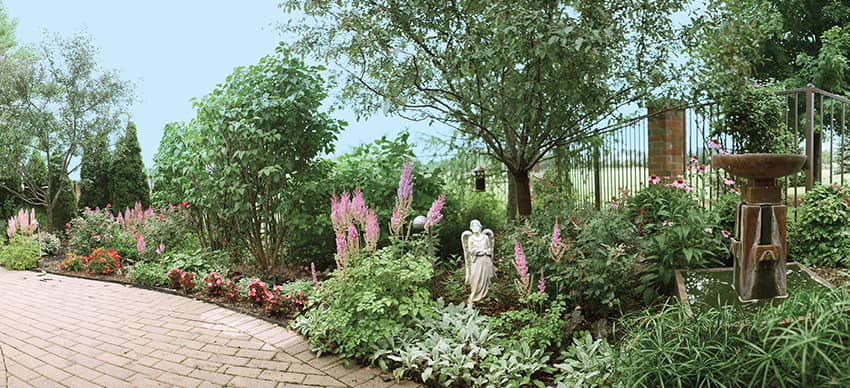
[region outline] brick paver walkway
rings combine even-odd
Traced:
[[[303,338],[288,330],[255,318],[206,303],[178,296],[115,284],[52,275],[40,276],[31,272],[13,272],[0,269],[0,387],[51,386],[83,387],[94,386],[118,387],[129,386],[155,387],[160,386],[196,387],[200,386],[261,387],[320,386],[361,386],[380,387],[391,386],[394,382],[385,382],[374,368],[345,367],[337,358],[329,356],[317,357],[310,352]]]

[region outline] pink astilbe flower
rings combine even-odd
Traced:
[[[521,299],[523,299],[529,295],[531,286],[530,281],[530,277],[528,273],[528,267],[526,257],[520,244],[519,241],[515,240],[515,252],[514,265],[520,278],[514,280],[517,291]]]
[[[528,276],[528,269],[526,257],[522,247],[518,240],[515,240],[515,257],[514,264],[519,276],[524,277]]]
[[[155,251],[157,255],[161,255],[164,253],[165,249],[164,243],[161,241],[159,245]]]
[[[349,212],[353,220],[357,221],[361,228],[365,227],[366,220],[368,212],[363,194],[359,186],[357,186],[354,191],[352,195],[351,201],[349,207]]]
[[[336,244],[337,252],[335,258],[338,270],[344,273],[346,267],[347,261],[347,249],[346,236],[344,232],[336,232]]]
[[[367,215],[365,230],[364,235],[364,240],[367,250],[372,251],[376,251],[380,233],[380,228],[375,211],[370,209]]]
[[[441,213],[441,211],[445,204],[445,194],[441,194],[432,204],[427,214],[425,226],[424,226],[427,231],[430,231],[432,227],[436,225],[441,220],[443,216]]]
[[[136,241],[137,239],[137,250],[140,254],[141,253],[144,251],[145,247],[145,242],[144,237],[143,235],[138,235]]]
[[[565,248],[564,244],[561,239],[560,234],[560,230],[558,221],[557,217],[556,217],[549,249],[551,258],[556,262],[558,262],[562,259],[564,252]]]
[[[541,272],[540,277],[538,283],[538,293],[542,295],[545,291],[545,281],[544,274],[545,273]]]
[[[318,287],[319,285],[317,274],[314,262],[311,262],[311,275],[314,287]]]
[[[17,225],[16,221],[14,217],[13,217],[8,220],[7,232],[6,232],[8,237],[10,238],[14,236],[16,234],[17,230]]]
[[[400,178],[399,185],[397,192],[398,199],[402,204],[406,203],[409,205],[412,198],[413,183],[412,176],[412,162],[408,159],[405,163],[402,170]]]
[[[350,204],[350,196],[348,192],[343,192],[339,198],[334,194],[331,198],[331,219],[335,232],[344,232],[350,220],[351,215],[349,210]]]
[[[409,213],[412,202],[412,192],[413,188],[412,171],[412,162],[408,159],[405,163],[401,173],[395,206],[394,206],[390,229],[393,235],[397,236],[401,235],[404,224]]]
[[[393,211],[390,222],[390,230],[393,236],[400,236],[402,231],[403,223],[402,215],[397,208],[394,208]]]
[[[347,234],[347,245],[348,249],[351,254],[357,254],[359,251],[359,235],[356,226],[353,224],[349,224]]]

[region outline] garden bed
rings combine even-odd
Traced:
[[[97,281],[101,281],[113,283],[166,293],[217,305],[217,306],[254,317],[278,325],[282,327],[289,328],[289,323],[294,316],[294,314],[283,316],[270,316],[266,314],[262,307],[245,300],[234,302],[229,300],[223,296],[211,296],[207,295],[203,292],[194,292],[189,294],[169,288],[144,285],[132,282],[122,274],[112,275],[102,275],[86,272],[82,272],[66,271],[58,269],[58,264],[62,259],[59,257],[44,257],[39,262],[39,269],[34,271],[50,274]]]

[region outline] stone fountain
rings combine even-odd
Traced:
[[[747,179],[747,184],[743,189],[741,201],[737,207],[734,237],[731,244],[731,251],[734,257],[733,272],[733,286],[741,303],[766,299],[787,297],[786,267],[788,254],[788,245],[786,237],[786,221],[787,207],[782,203],[781,188],[776,185],[776,179],[799,172],[806,162],[806,156],[794,154],[738,154],[736,155],[719,155],[712,158],[713,167],[721,168],[734,176]]]

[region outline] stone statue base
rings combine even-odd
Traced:
[[[735,238],[732,239],[731,250],[734,257],[734,287],[741,301],[746,302],[764,299],[787,297],[786,266],[787,260],[786,219],[787,209],[785,205],[769,204],[750,204],[742,202],[738,206],[737,210]]]

